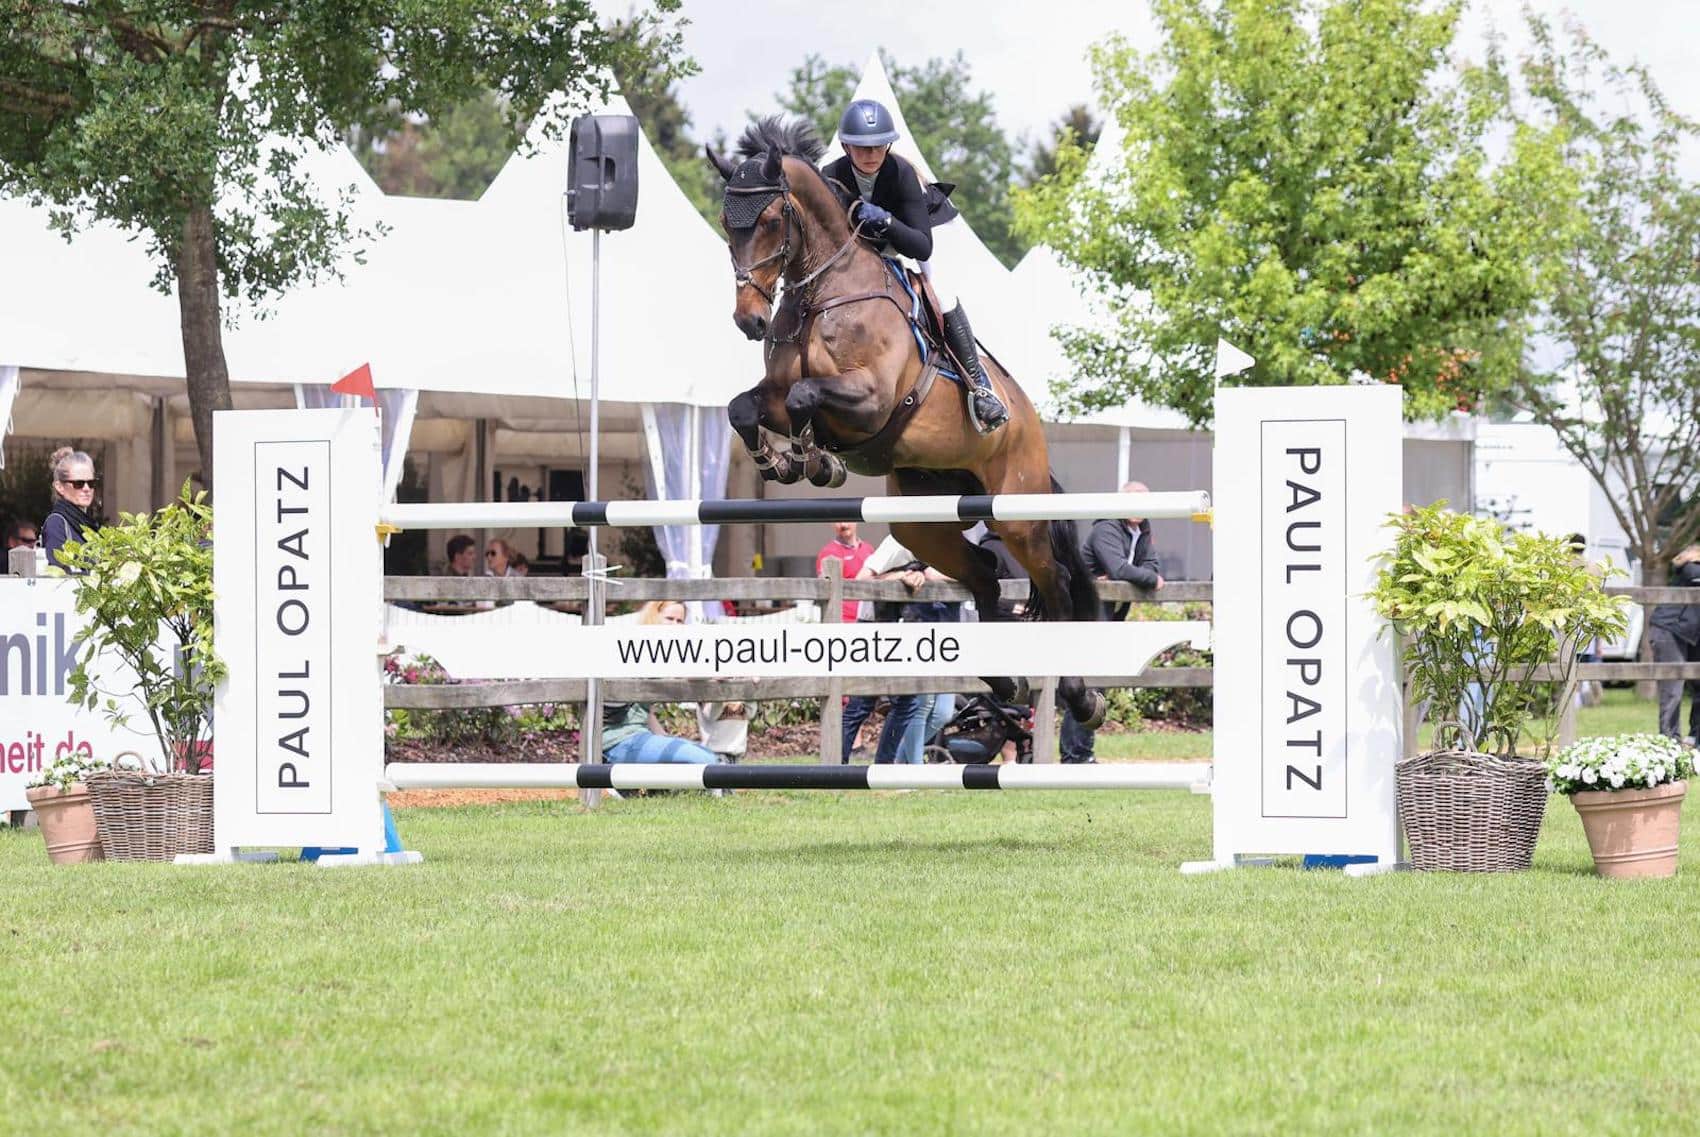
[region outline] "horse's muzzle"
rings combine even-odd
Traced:
[[[735,315],[735,322],[741,331],[752,341],[759,341],[765,338],[768,327],[767,317],[759,313],[740,312]]]

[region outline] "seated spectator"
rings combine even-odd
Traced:
[[[668,736],[664,733],[649,704],[607,702],[603,709],[604,719],[601,740],[601,752],[604,760],[611,763],[719,763],[722,759],[715,752],[693,741]],[[644,625],[682,625],[687,621],[684,603],[676,601],[649,601],[641,607],[638,622]]]
[[[5,546],[7,550],[24,547],[33,548],[37,545],[39,537],[38,527],[34,523],[20,519],[12,522],[6,528]]]
[[[476,542],[470,535],[459,534],[450,538],[446,545],[447,563],[447,575],[469,577],[473,575],[475,559]]]
[[[696,710],[700,738],[703,746],[714,752],[721,761],[735,763],[743,757],[747,750],[749,719],[754,710],[741,701],[701,702]]]
[[[53,500],[50,513],[39,529],[49,565],[69,569],[60,558],[60,550],[69,542],[81,543],[99,527],[94,515],[94,504],[98,482],[93,461],[88,454],[66,446],[55,451],[50,460],[53,478],[52,487]]]
[[[529,562],[525,555],[513,549],[509,559],[508,576],[524,577],[529,575]]]

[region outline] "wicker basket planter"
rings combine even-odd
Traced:
[[[1537,760],[1507,759],[1461,750],[1439,750],[1401,760],[1396,767],[1397,810],[1408,844],[1412,867],[1420,871],[1497,872],[1528,870],[1544,815],[1548,795],[1545,764]]]
[[[211,853],[213,849],[213,776],[120,769],[91,774],[88,783],[104,855],[109,860],[170,861],[181,853]]]

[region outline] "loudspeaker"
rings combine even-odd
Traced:
[[[587,115],[576,118],[571,125],[569,139],[567,204],[569,221],[573,229],[626,230],[634,225],[638,194],[638,119],[629,115]]]

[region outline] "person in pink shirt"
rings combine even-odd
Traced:
[[[833,522],[834,538],[821,549],[816,558],[816,575],[824,575],[824,565],[829,558],[841,560],[843,579],[854,580],[875,549],[871,544],[858,538],[857,523],[852,521]],[[876,700],[874,696],[852,695],[846,699],[843,715],[842,761],[848,762],[854,750],[855,741],[861,727],[873,710]],[[857,622],[860,601],[845,600],[842,609],[842,620],[846,623]]]
[[[852,521],[833,522],[834,537],[817,553],[816,564],[817,575],[824,575],[824,565],[829,558],[843,561],[842,577],[845,581],[854,579],[866,560],[874,553],[874,546],[859,539],[857,523]],[[845,623],[857,622],[859,602],[846,600],[843,604],[842,619]]]

